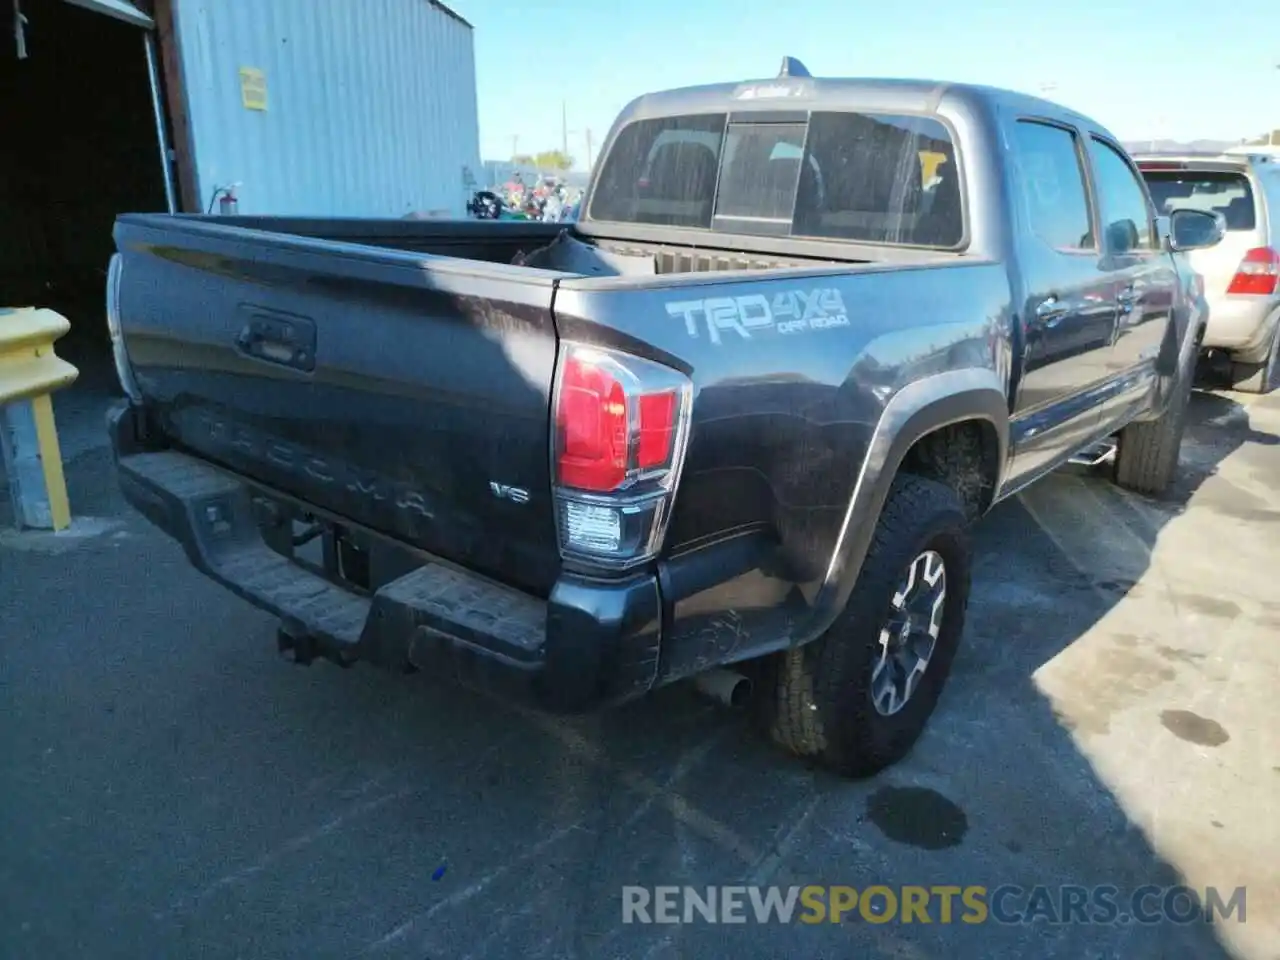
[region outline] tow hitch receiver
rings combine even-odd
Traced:
[[[304,633],[296,632],[282,624],[277,629],[277,647],[281,656],[299,665],[310,666],[318,656],[345,669],[354,663],[354,659],[341,650],[332,648],[330,645],[318,643],[315,638]]]

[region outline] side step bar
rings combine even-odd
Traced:
[[[1088,467],[1094,467],[1099,466],[1114,459],[1117,449],[1117,443],[1112,437],[1087,447],[1069,459],[1070,464]]]

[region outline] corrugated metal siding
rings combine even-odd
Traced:
[[[237,183],[241,214],[396,217],[412,212],[445,211],[462,217],[469,195],[464,170],[479,184],[481,178],[472,29],[428,0],[174,0],[178,44],[182,60],[198,186],[205,206],[217,187]],[[240,68],[260,68],[266,77],[267,111],[253,111],[241,105]]]

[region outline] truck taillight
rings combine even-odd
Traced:
[[[120,281],[123,268],[123,261],[119,253],[112,254],[107,272],[106,291],[106,317],[112,347],[114,364],[120,386],[128,398],[135,404],[142,404],[143,398],[130,362],[123,336],[120,314]]]
[[[1274,294],[1280,281],[1280,252],[1271,247],[1259,247],[1248,251],[1233,278],[1227,292],[1231,294],[1243,294],[1268,296]]]
[[[692,390],[688,377],[670,367],[620,352],[565,342],[561,348],[554,394],[553,469],[561,554],[566,558],[614,569],[625,569],[653,558],[661,550],[687,442]]]

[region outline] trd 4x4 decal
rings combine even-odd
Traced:
[[[669,316],[682,318],[691,337],[698,338],[702,327],[713,344],[721,344],[723,332],[734,332],[744,339],[752,339],[755,334],[773,332],[786,335],[850,325],[842,294],[835,287],[786,290],[770,296],[759,294],[669,302],[664,305]]]

